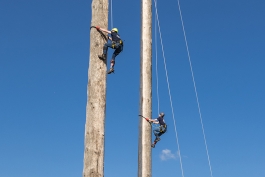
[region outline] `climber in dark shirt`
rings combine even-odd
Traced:
[[[160,126],[155,128],[153,131],[153,132],[156,137],[156,139],[155,139],[153,144],[151,146],[154,148],[157,142],[160,141],[160,136],[164,134],[167,130],[167,126],[164,119],[165,114],[162,111],[159,115],[159,117],[155,119],[149,119],[149,122],[156,124],[159,124]]]
[[[107,52],[108,48],[109,47],[113,49],[115,49],[114,54],[113,52],[112,58],[110,62],[111,63],[110,67],[110,71],[109,69],[108,74],[114,73],[115,58],[123,49],[123,42],[120,37],[118,33],[118,29],[117,28],[113,28],[111,31],[101,28],[97,26],[96,29],[107,33],[111,35],[111,38],[110,36],[106,36],[111,40],[111,43],[106,42],[103,48],[103,54],[98,56],[101,60],[106,60],[107,56]]]

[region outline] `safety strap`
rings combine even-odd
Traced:
[[[97,30],[100,34],[103,39],[107,42],[108,41],[108,37],[100,30],[97,29]],[[95,28],[96,30],[96,27],[95,26],[91,26],[90,29],[91,31],[91,28]]]
[[[146,120],[151,126],[152,124],[149,120],[149,119],[141,115],[138,116],[140,116]]]

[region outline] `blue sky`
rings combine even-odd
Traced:
[[[91,1],[79,0],[75,1],[65,0],[12,1],[2,0],[0,4],[0,169],[0,177],[71,177],[82,176],[87,91],[90,23],[91,19]],[[265,145],[264,141],[265,93],[264,67],[265,23],[265,2],[260,0],[250,1],[243,0],[205,1],[180,1],[200,104],[212,169],[214,177],[265,177]],[[105,141],[105,177],[137,177],[138,148],[140,47],[140,1],[131,1],[113,0],[113,23],[125,41],[124,51],[116,58],[115,74],[107,76],[107,107]],[[158,1],[158,9],[174,109],[185,177],[210,177],[210,174],[193,84],[176,0]],[[152,152],[152,177],[166,176],[171,177],[182,177],[177,153],[177,148],[160,44],[158,44],[160,110],[166,113],[166,119],[169,129]],[[157,116],[156,80],[153,72],[153,117]],[[153,71],[155,70],[155,60],[153,60]],[[153,50],[153,59],[155,59],[155,50]]]

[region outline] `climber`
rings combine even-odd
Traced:
[[[120,37],[118,33],[118,29],[116,28],[114,28],[110,31],[107,30],[99,27],[100,26],[96,26],[97,31],[98,30],[102,30],[100,31],[105,32],[112,35],[110,36],[112,37],[108,36],[106,37],[111,40],[111,43],[106,42],[103,48],[103,54],[98,56],[101,60],[105,61],[107,57],[107,53],[108,47],[115,49],[115,50],[112,56],[110,63],[110,69],[107,73],[109,74],[114,73],[115,58],[123,49],[123,42]]]
[[[150,146],[154,148],[157,142],[160,141],[160,136],[164,134],[167,130],[167,126],[164,119],[165,114],[162,111],[159,115],[159,117],[155,119],[149,119],[149,122],[156,124],[158,124],[161,126],[154,128],[153,132],[156,137],[156,139],[155,139],[153,144]]]

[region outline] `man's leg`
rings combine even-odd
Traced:
[[[159,137],[160,129],[161,128],[157,127],[153,130],[153,132],[156,137],[156,138],[151,146],[153,148],[155,148],[156,143],[161,139]]]
[[[160,129],[161,128],[157,127],[153,130],[155,137],[156,135],[156,140],[159,139],[160,141],[159,135],[160,137]]]
[[[108,47],[112,47],[112,43],[105,43],[103,49],[103,54],[102,55],[98,55],[98,57],[102,60],[106,60],[107,56]]]
[[[119,46],[114,52],[112,56],[112,58],[110,62],[110,69],[108,73],[109,74],[113,72],[114,72],[115,60],[116,56],[121,52],[121,50]]]
[[[118,54],[119,56],[120,51],[121,52],[119,48],[115,50],[112,56],[111,64],[111,68],[114,68],[115,63],[115,59]]]

